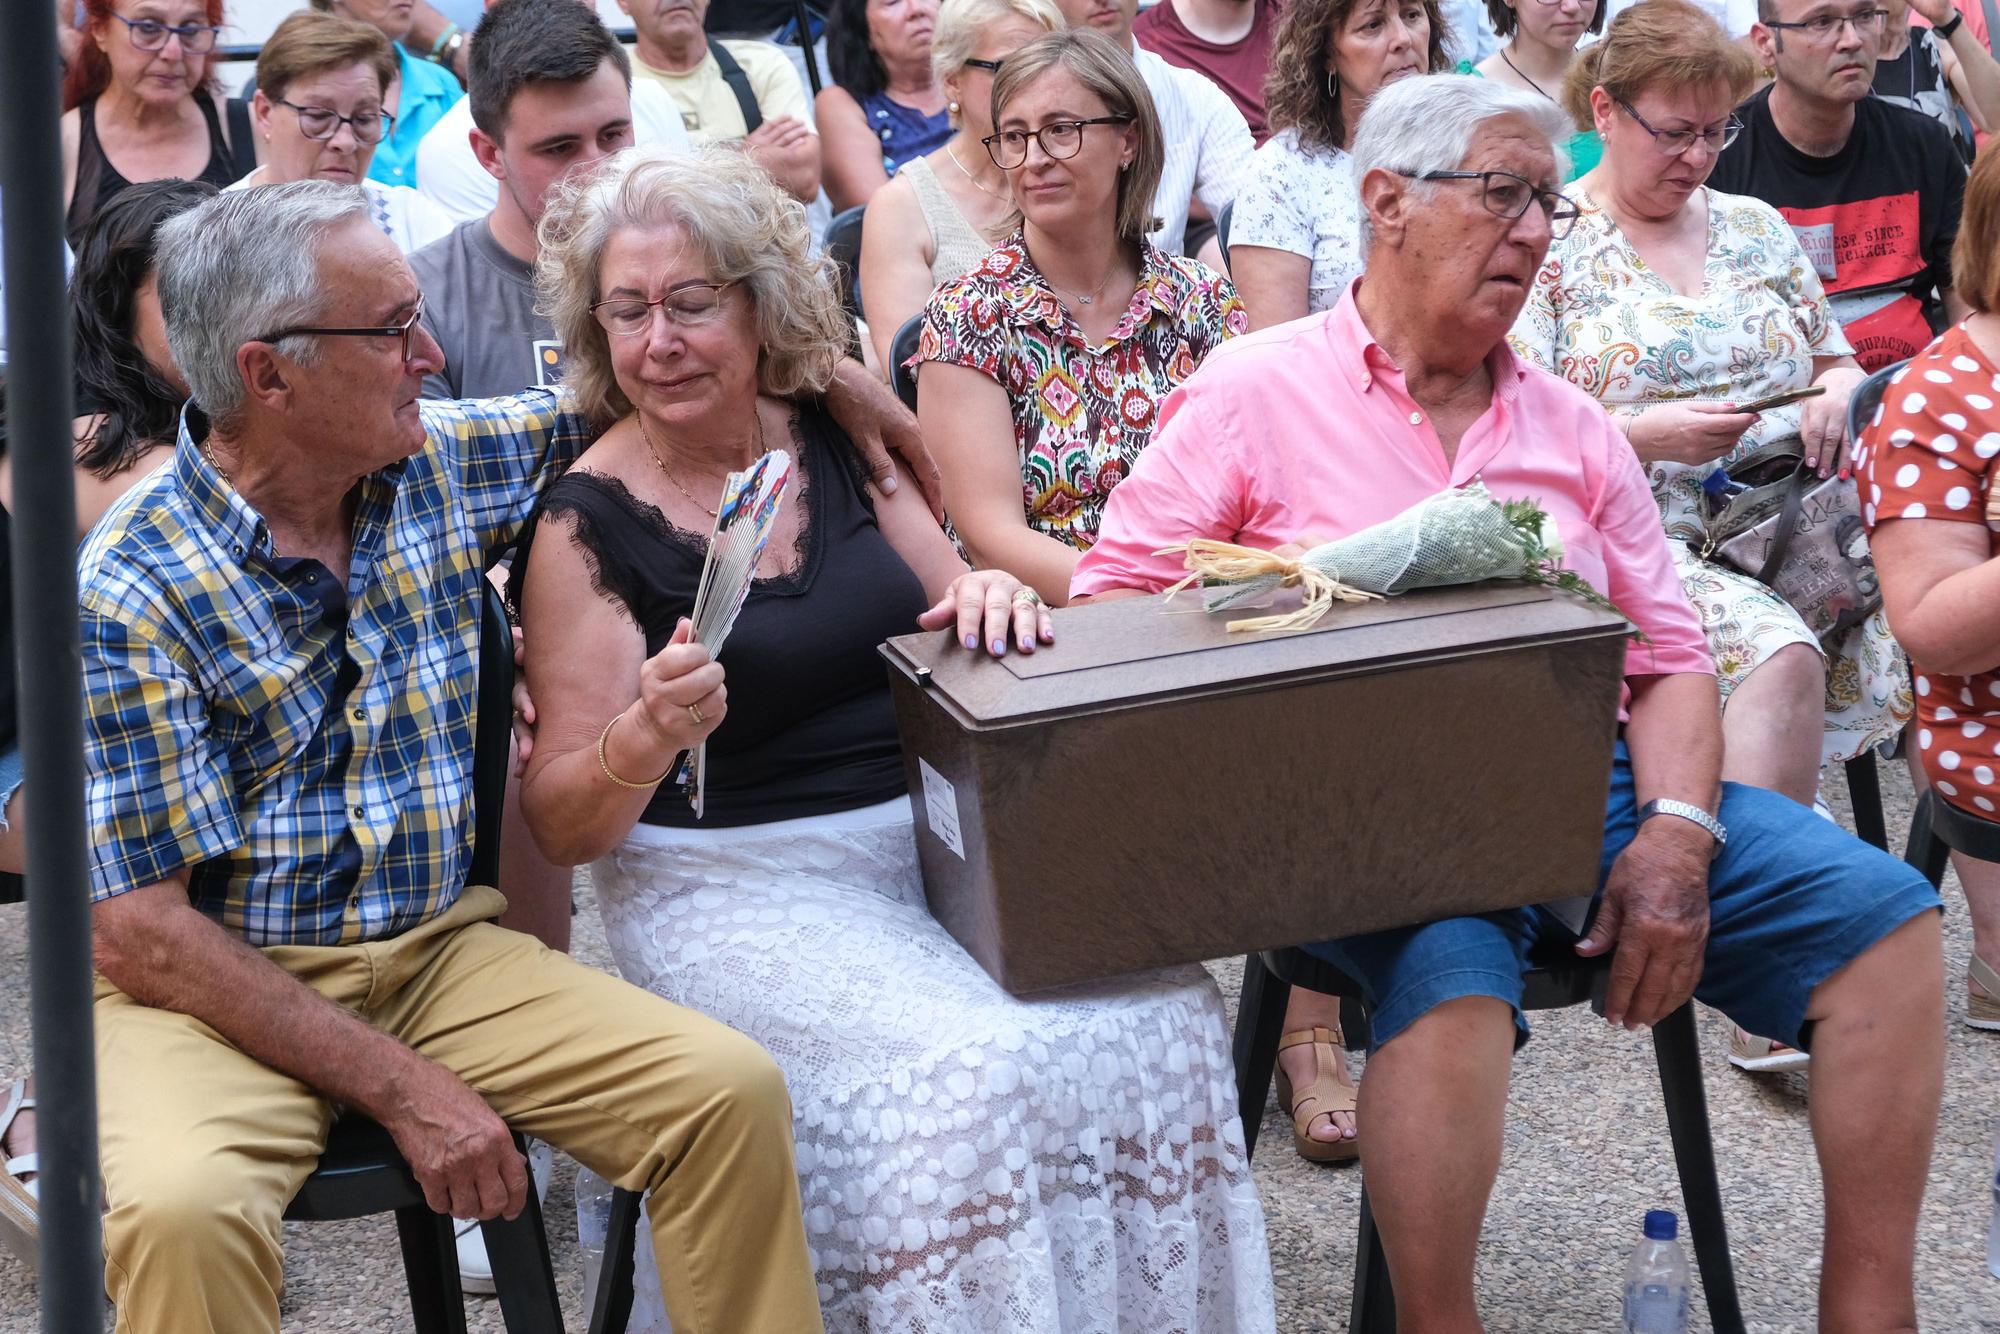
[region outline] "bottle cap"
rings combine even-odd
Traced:
[[[1645,1216],[1644,1225],[1644,1234],[1648,1239],[1665,1241],[1677,1239],[1678,1221],[1675,1213],[1667,1210],[1649,1210]]]

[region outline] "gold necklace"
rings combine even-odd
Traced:
[[[1013,202],[1009,196],[996,193],[986,186],[963,165],[949,141],[944,146],[947,154],[964,177],[978,189],[989,196],[1011,206]]]
[[[208,440],[205,436],[200,443],[200,450],[209,464],[223,481],[224,485],[233,488],[233,483],[227,471],[223,469],[213,452]]]
[[[669,467],[654,443],[646,426],[643,413],[635,413],[641,435],[649,454],[656,466],[673,486],[690,502],[711,518],[718,518],[718,510],[704,505],[691,494]],[[757,457],[761,458],[765,452],[765,433],[760,412],[752,409],[757,428]]]

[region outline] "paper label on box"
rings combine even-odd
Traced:
[[[965,859],[955,787],[926,761],[919,759],[928,825],[941,841],[961,860]]]

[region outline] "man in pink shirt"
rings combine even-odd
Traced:
[[[1151,553],[1198,536],[1266,547],[1334,538],[1389,518],[1427,495],[1480,478],[1498,498],[1534,498],[1558,523],[1569,566],[1617,603],[1648,637],[1628,650],[1625,721],[1612,778],[1599,894],[1579,954],[1614,952],[1605,1017],[1628,1028],[1653,1025],[1696,995],[1752,1030],[1813,1050],[1812,1119],[1825,1185],[1827,1220],[1820,1295],[1821,1329],[1915,1330],[1914,1235],[1942,1088],[1943,1022],[1939,897],[1916,873],[1778,794],[1721,782],[1719,707],[1710,654],[1670,563],[1655,507],[1632,450],[1593,399],[1515,358],[1504,340],[1555,231],[1572,221],[1555,147],[1574,131],[1550,104],[1485,80],[1443,75],[1394,84],[1371,101],[1352,152],[1371,233],[1365,275],[1334,310],[1232,341],[1168,399],[1152,444],[1108,501],[1099,541],[1076,568],[1072,598],[1155,592],[1180,576],[1176,560]],[[1307,946],[1357,979],[1369,999],[1373,1045],[1361,1099],[1362,1152],[1403,1330],[1479,1330],[1472,1280],[1475,1247],[1500,1156],[1510,1053],[1527,1035],[1518,1007],[1529,945],[1553,936],[1576,940],[1544,909],[1519,909]]]

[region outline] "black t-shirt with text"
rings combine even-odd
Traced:
[[[1716,190],[1753,196],[1773,205],[1790,223],[1828,292],[1833,309],[1863,368],[1871,370],[1910,357],[1927,345],[1943,325],[1938,293],[1951,283],[1950,255],[1959,224],[1966,173],[1948,132],[1935,120],[1869,96],[1856,104],[1853,131],[1841,152],[1821,159],[1801,152],[1783,137],[1772,118],[1767,87],[1737,109],[1744,131],[1721,156],[1707,184]]]

